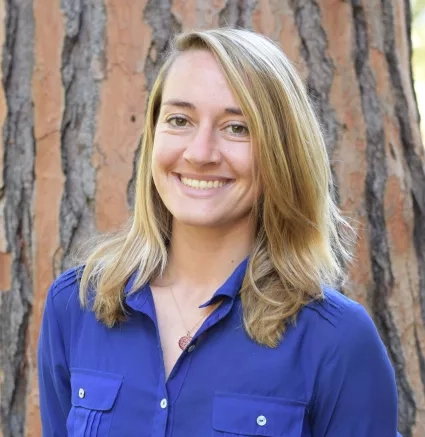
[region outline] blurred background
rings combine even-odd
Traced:
[[[365,306],[375,322],[395,369],[399,398],[399,429],[404,437],[425,437],[425,154],[419,126],[418,105],[425,115],[425,0],[391,0],[0,0],[0,48],[2,61],[0,71],[0,277],[0,437],[41,437],[38,403],[36,348],[46,291],[56,276],[72,265],[71,252],[93,235],[114,230],[131,214],[134,197],[134,181],[147,97],[160,66],[162,54],[174,33],[195,27],[238,26],[261,32],[279,43],[297,68],[305,82],[323,128],[335,182],[339,206],[359,230],[354,263],[349,272],[349,282],[341,291]]]
[[[425,113],[425,0],[411,0],[412,16],[412,34],[413,56],[412,60],[415,85],[415,89],[417,97],[420,114],[423,114],[421,118],[421,128],[422,136],[424,139],[425,131],[425,123],[424,119]]]

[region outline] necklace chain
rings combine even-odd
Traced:
[[[191,332],[197,327],[200,322],[208,316],[208,314],[202,316],[190,330],[187,330],[187,327],[183,316],[179,305],[178,304],[173,291],[173,287],[171,287],[171,293],[173,297],[173,299],[177,308],[181,319],[185,329],[187,332],[187,337],[190,337]]]

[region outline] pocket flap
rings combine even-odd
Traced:
[[[120,375],[92,370],[86,369],[71,369],[72,405],[94,410],[105,411],[110,410],[113,406],[116,399],[122,383],[123,377]]]
[[[214,398],[213,415],[213,426],[215,430],[228,433],[255,436],[278,437],[300,437],[301,435],[305,410],[305,405],[303,402],[295,401],[279,398],[229,393],[216,393]]]

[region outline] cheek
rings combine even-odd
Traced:
[[[251,199],[255,201],[258,200],[262,193],[262,187],[260,181],[258,164],[257,160],[253,156],[250,148],[239,152],[241,153],[234,153],[231,159],[232,161],[233,168],[238,175],[243,181],[245,190],[247,190]]]
[[[153,172],[156,173],[169,170],[171,168],[178,158],[178,154],[176,149],[172,147],[169,147],[169,143],[167,143],[166,139],[161,136],[154,140],[152,159],[152,164]]]
[[[227,159],[230,164],[239,177],[248,180],[254,180],[255,177],[256,167],[252,157],[251,151],[249,146],[241,148],[236,148],[233,150],[227,150]]]

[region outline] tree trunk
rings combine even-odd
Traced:
[[[343,292],[365,305],[375,321],[395,368],[399,394],[399,429],[404,437],[425,436],[425,158],[418,125],[419,118],[412,83],[409,1],[403,0],[65,0],[0,0],[0,44],[3,56],[0,93],[0,123],[4,132],[0,149],[0,437],[41,436],[37,399],[36,346],[46,291],[56,275],[69,266],[69,252],[92,235],[116,227],[127,218],[134,198],[135,163],[143,128],[146,99],[160,65],[159,57],[173,33],[194,27],[206,28],[225,25],[251,28],[277,40],[296,65],[306,81],[323,126],[337,186],[338,201],[344,212],[358,223],[359,238],[349,283]]]

